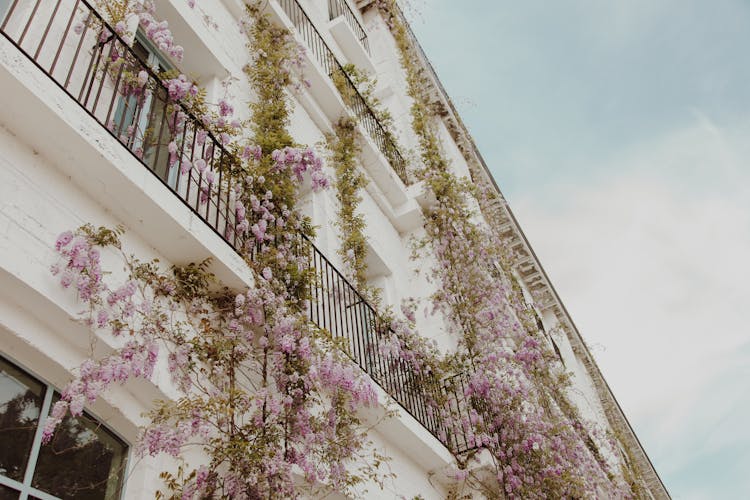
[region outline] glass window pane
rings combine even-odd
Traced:
[[[22,482],[38,422],[43,400],[45,386],[2,358],[0,359],[0,474],[20,482]]]
[[[64,499],[91,500],[118,498],[124,471],[127,445],[115,436],[89,415],[85,414],[80,417],[72,418],[68,415],[58,427],[50,443],[41,448],[31,486]]]
[[[133,52],[144,62],[148,62],[150,57],[149,51],[143,44],[140,40],[136,39],[132,47]]]
[[[19,492],[9,487],[0,484],[0,500],[19,500]]]

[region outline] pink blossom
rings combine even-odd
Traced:
[[[267,227],[267,223],[263,218],[257,223],[252,225],[251,230],[257,241],[264,241],[266,233]]]
[[[188,80],[186,76],[181,74],[178,77],[164,81],[165,86],[166,85],[169,97],[173,101],[179,101],[186,97],[191,91],[194,86],[193,83]]]
[[[273,274],[270,268],[269,267],[265,267],[262,271],[262,275],[265,280],[269,281],[272,279],[273,275]]]
[[[232,106],[226,100],[222,99],[219,101],[219,105],[220,115],[223,116],[227,116],[233,114],[234,110]]]
[[[73,235],[71,231],[65,231],[59,235],[56,241],[55,247],[58,252],[64,247],[68,245],[73,239]]]
[[[127,29],[126,25],[123,21],[119,21],[114,25],[114,30],[117,34],[122,36],[122,35],[126,33]]]
[[[207,135],[207,131],[204,129],[199,129],[197,133],[196,134],[196,143],[198,146],[202,146],[205,142]]]
[[[104,309],[100,309],[97,314],[97,325],[100,329],[106,325],[109,318],[109,313]]]
[[[237,201],[235,206],[235,210],[236,216],[238,220],[242,220],[245,219],[246,214],[246,210],[244,206],[241,201]]]
[[[137,80],[139,88],[140,87],[144,87],[148,82],[149,76],[146,70],[140,70],[138,74]]]
[[[195,161],[193,165],[200,173],[202,173],[206,170],[207,166],[206,162],[204,159],[200,158],[196,160]]]

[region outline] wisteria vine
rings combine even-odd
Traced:
[[[161,402],[151,411],[138,446],[140,454],[168,454],[180,460],[186,445],[198,442],[206,457],[203,465],[183,463],[177,471],[162,473],[168,496],[186,498],[296,498],[303,492],[351,491],[367,480],[382,484],[381,457],[370,449],[358,415],[362,408],[378,404],[372,387],[325,332],[311,325],[305,315],[312,275],[300,235],[313,237],[311,223],[296,208],[302,183],[309,182],[314,190],[329,188],[321,160],[313,150],[296,144],[287,130],[289,118],[288,90],[303,87],[302,54],[286,30],[274,26],[262,13],[258,3],[249,3],[243,27],[255,60],[244,69],[256,97],[250,104],[249,142],[243,139],[243,128],[226,99],[209,106],[203,90],[182,73],[164,72],[155,79],[149,71],[130,69],[127,57],[113,61],[110,71],[120,71],[125,83],[119,92],[141,104],[163,84],[168,97],[168,167],[199,180],[199,202],[205,205],[217,191],[231,189],[224,237],[240,237],[242,252],[255,275],[255,286],[239,293],[222,289],[208,270],[209,261],[165,270],[157,261],[140,261],[123,250],[122,230],[86,226],[62,233],[54,245],[60,261],[51,269],[62,287],[74,290],[86,309],[83,320],[97,335],[108,336],[115,347],[109,355],[85,360],[53,409],[42,434],[47,441],[66,414],[79,415],[111,386],[137,378],[151,379],[159,360],[164,358],[180,398]],[[425,236],[416,246],[436,259],[429,276],[437,285],[432,307],[448,319],[448,328],[461,339],[458,351],[446,357],[414,331],[414,304],[404,304],[405,321],[391,318],[389,336],[381,345],[390,358],[408,361],[416,372],[437,379],[466,373],[470,382],[463,393],[469,412],[458,412],[437,397],[431,410],[464,430],[477,447],[455,475],[458,497],[462,486],[512,498],[594,497],[603,494],[625,498],[637,495],[639,490],[623,478],[611,436],[582,419],[568,399],[569,377],[558,361],[514,277],[507,243],[492,225],[497,196],[475,174],[472,181],[453,175],[434,129],[434,115],[414,49],[391,0],[374,2],[389,23],[401,53],[412,105],[412,127],[419,140],[422,166],[413,173],[433,192],[436,203],[425,215]],[[355,165],[354,123],[342,120],[329,144],[337,167],[340,222],[347,236],[340,251],[360,289],[366,287],[364,221],[355,211],[364,182]],[[122,40],[132,44],[134,24],[164,53],[179,62],[184,50],[174,42],[167,23],[156,19],[153,2],[101,1],[99,6]],[[486,449],[495,465],[496,486],[478,480],[466,471],[480,451]],[[128,140],[141,132],[139,156],[146,157],[149,147],[161,146],[162,136],[132,128],[116,132]],[[101,252],[113,252],[125,266],[125,277],[117,282],[102,269]],[[229,161],[213,162],[215,144],[232,152]],[[198,144],[204,152],[197,158],[183,154],[186,143]],[[197,117],[201,126],[187,133],[189,122]]]
[[[286,128],[290,111],[286,93],[302,70],[299,50],[288,32],[271,24],[256,4],[248,4],[244,28],[255,60],[245,70],[258,99],[251,102],[250,143],[240,143],[240,124],[231,118],[234,109],[224,100],[211,110],[201,90],[182,74],[160,75],[172,102],[187,106],[204,126],[183,134],[189,118],[176,106],[169,106],[170,136],[205,142],[209,130],[233,154],[231,161],[211,162],[212,154],[187,159],[179,138],[167,143],[169,167],[200,179],[200,204],[205,205],[217,189],[232,187],[226,231],[240,236],[241,250],[256,279],[253,287],[241,292],[224,289],[209,271],[210,261],[165,269],[157,260],[143,261],[125,252],[122,230],[87,225],[61,234],[54,245],[60,259],[51,269],[62,287],[73,290],[87,309],[81,320],[93,331],[93,340],[105,336],[114,347],[108,355],[84,360],[52,409],[42,435],[48,441],[66,413],[78,415],[111,387],[138,378],[150,379],[163,359],[180,397],[156,403],[137,445],[140,455],[170,454],[181,464],[177,470],[162,472],[166,490],[156,495],[177,498],[296,498],[303,493],[361,492],[365,482],[381,484],[385,475],[379,468],[386,460],[370,447],[359,416],[362,409],[378,403],[371,383],[326,333],[309,322],[305,314],[312,277],[302,235],[313,237],[312,224],[295,206],[303,183],[309,182],[314,191],[330,186],[320,159],[312,149],[296,145]],[[129,2],[113,3],[107,14],[125,37],[128,17],[135,12],[142,27],[157,45],[180,56],[165,22],[156,22],[153,9],[130,11]],[[127,97],[140,98],[152,91],[149,75],[133,71]],[[102,253],[115,254],[126,271],[119,281],[103,268]],[[203,464],[183,462],[185,446],[197,444],[203,452]]]

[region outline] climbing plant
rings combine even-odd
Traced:
[[[314,190],[326,189],[329,183],[317,153],[294,142],[288,131],[289,107],[288,92],[302,68],[299,50],[288,33],[270,23],[257,3],[250,3],[244,25],[253,59],[245,70],[255,95],[250,107],[249,144],[229,135],[221,144],[238,154],[236,160],[211,166],[202,157],[191,163],[180,157],[179,148],[170,146],[170,162],[204,177],[219,168],[225,179],[232,179],[231,207],[243,245],[240,250],[253,273],[254,285],[242,291],[225,289],[209,271],[210,261],[166,268],[157,260],[142,260],[126,252],[122,230],[87,225],[61,234],[54,245],[60,260],[51,269],[63,288],[72,289],[87,309],[80,320],[92,330],[92,343],[106,336],[114,348],[106,356],[92,356],[81,364],[45,423],[44,440],[48,440],[67,412],[78,416],[113,384],[137,378],[151,379],[162,362],[166,365],[179,397],[155,403],[137,446],[139,454],[175,456],[180,467],[161,473],[166,486],[157,496],[175,498],[296,498],[302,494],[325,495],[333,491],[360,495],[365,483],[381,484],[387,476],[381,469],[386,459],[371,448],[359,416],[362,408],[378,403],[371,382],[358,370],[330,334],[307,321],[306,308],[313,279],[305,237],[313,237],[312,224],[297,208],[302,183],[310,183]],[[203,106],[187,77],[177,74],[174,101]],[[124,267],[124,275],[110,274],[100,255],[113,254]],[[231,120],[232,108],[225,102],[218,107],[219,126]],[[197,447],[204,457],[196,463],[183,460],[186,447]],[[216,186],[211,181],[199,200],[205,205]]]
[[[458,350],[450,356],[450,370],[469,375],[469,383],[464,393],[469,410],[466,414],[457,414],[441,408],[445,418],[459,419],[459,425],[468,430],[479,450],[486,449],[494,460],[497,489],[469,473],[456,477],[490,495],[503,494],[512,498],[587,497],[606,491],[616,497],[626,497],[634,494],[613,462],[603,457],[612,457],[612,443],[601,437],[590,423],[584,422],[568,398],[569,378],[534,320],[510,267],[513,260],[506,243],[488,222],[492,223],[492,213],[483,219],[493,201],[478,175],[472,179],[457,177],[441,148],[428,84],[417,53],[392,0],[380,0],[375,4],[388,24],[399,48],[412,106],[412,126],[420,145],[421,167],[415,169],[415,175],[424,182],[436,200],[425,216],[425,236],[415,243],[418,251],[430,253],[435,262],[429,276],[436,284],[431,305],[447,319],[449,330],[460,339]]]
[[[364,232],[365,224],[364,216],[357,211],[362,200],[360,192],[366,185],[367,181],[364,175],[358,167],[358,156],[360,149],[356,142],[357,136],[356,123],[350,118],[343,118],[334,126],[334,133],[329,135],[327,139],[327,144],[330,151],[330,162],[335,171],[335,184],[338,209],[336,225],[339,229],[341,242],[339,252],[345,265],[345,270],[361,294],[369,286],[367,282],[366,243]]]
[[[305,182],[315,190],[329,188],[320,156],[312,149],[296,143],[289,132],[289,92],[304,85],[301,51],[288,32],[265,18],[260,3],[249,2],[243,26],[253,60],[244,70],[253,93],[248,126],[244,131],[226,100],[210,106],[200,88],[184,74],[158,74],[169,95],[168,117],[173,131],[184,130],[186,117],[174,103],[179,103],[200,119],[207,131],[186,135],[188,140],[205,141],[207,132],[216,136],[233,160],[209,166],[205,158],[183,159],[179,140],[169,142],[169,165],[207,180],[198,198],[205,205],[217,188],[233,190],[227,207],[237,224],[226,228],[240,236],[240,251],[252,272],[253,286],[241,291],[225,289],[209,271],[210,261],[166,268],[156,260],[143,261],[127,252],[122,230],[85,226],[62,233],[54,245],[60,261],[51,269],[62,287],[73,290],[86,308],[81,320],[93,331],[92,341],[106,336],[114,348],[105,355],[92,356],[80,366],[46,421],[43,438],[47,441],[67,413],[79,415],[113,384],[152,376],[160,363],[166,364],[179,397],[155,404],[138,444],[140,454],[168,454],[178,459],[179,468],[163,472],[164,488],[158,496],[177,498],[288,498],[337,492],[356,496],[365,482],[383,485],[385,458],[372,449],[359,416],[362,409],[377,403],[374,389],[338,347],[338,341],[308,321],[305,313],[314,276],[309,267],[309,241],[315,230],[297,206]],[[389,328],[379,348],[437,382],[457,373],[469,377],[461,412],[438,392],[431,400],[432,411],[466,433],[477,448],[461,461],[452,496],[477,488],[489,497],[534,498],[592,497],[604,492],[617,498],[639,495],[637,479],[623,476],[607,434],[582,419],[568,398],[569,378],[536,323],[513,272],[514,256],[493,226],[497,199],[471,163],[472,179],[457,177],[442,150],[424,72],[392,0],[375,1],[396,38],[412,102],[412,128],[419,141],[420,165],[414,172],[437,200],[426,212],[424,237],[415,242],[416,251],[435,261],[428,275],[436,285],[431,301],[459,342],[458,349],[447,356],[415,332],[414,304],[403,304],[403,320],[386,313]],[[364,221],[357,211],[365,181],[356,164],[356,132],[352,121],[342,120],[328,140],[335,172],[343,257],[356,284],[366,284]],[[101,1],[107,17],[121,37],[132,41],[129,24],[134,15],[155,45],[177,59],[183,55],[164,22],[157,22],[152,2]],[[348,105],[355,97],[341,79],[348,78],[386,125],[391,122],[374,100],[371,84],[351,66],[332,77]],[[148,72],[125,72],[126,94],[142,99],[154,90]],[[470,460],[486,449],[495,465],[493,484],[469,472]],[[109,274],[101,254],[116,256],[125,274]],[[192,444],[202,452],[202,461],[186,462],[183,451]]]

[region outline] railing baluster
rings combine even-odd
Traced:
[[[5,17],[1,26],[0,25],[0,30],[5,31],[7,24],[9,20],[12,16],[14,12],[19,0],[14,0],[5,16]]]
[[[76,66],[79,54],[87,32],[88,30],[88,26],[91,21],[92,15],[91,10],[83,23],[83,28],[81,34],[79,35],[79,39],[74,56],[67,74],[63,88],[67,89],[74,70]],[[91,65],[91,61],[87,70],[87,75]],[[80,95],[78,100],[80,103]]]
[[[182,136],[180,140],[180,147],[179,152],[177,156],[176,167],[177,168],[175,186],[175,190],[179,193],[179,187],[183,177],[182,170],[182,164],[185,157],[185,148],[189,121],[186,116],[182,125],[183,129],[182,132]]]
[[[328,329],[334,338],[336,337],[336,333],[333,328],[331,306],[330,293],[331,293],[329,281],[329,275],[327,262],[323,261],[321,254],[322,270],[325,276],[325,284],[323,290],[322,298],[325,302],[325,308],[324,317],[325,321],[324,324]]]
[[[62,0],[57,0],[49,19],[37,48],[33,57],[36,61],[38,59],[50,29],[55,19],[55,16],[58,10]]]
[[[103,44],[98,42],[98,37],[95,32],[95,39],[96,45],[83,80],[81,86],[81,90],[79,94],[78,101],[85,108],[90,111],[87,107],[88,99],[96,77],[96,75],[103,50]],[[90,87],[86,94],[86,98],[83,100],[83,94],[87,85]]]
[[[49,70],[50,75],[53,75],[56,66],[60,55],[64,46],[64,43],[67,38],[69,31],[78,8],[79,0],[76,0],[71,11],[71,14],[68,20],[64,31],[61,37],[61,40],[52,62],[51,66]]]
[[[349,311],[346,305],[346,297],[347,287],[337,270],[338,280],[338,291],[342,323],[342,329],[347,332],[349,338],[352,345],[352,349],[355,354],[355,359],[360,366],[364,369],[366,369],[362,361],[361,348],[358,337],[354,334],[353,330],[350,326],[348,321]]]
[[[350,321],[351,310],[349,306],[350,291],[350,287],[342,281],[344,280],[339,279],[340,287],[341,301],[342,315],[344,319],[344,327],[347,332],[352,344],[353,348],[357,353],[355,358],[360,366],[364,366],[361,360],[361,349],[359,339],[359,337]]]
[[[361,310],[363,302],[357,296],[356,292],[352,292],[352,299],[353,301],[349,306],[353,314],[353,326],[355,333],[359,338],[364,339],[365,344],[366,344],[368,337],[366,330],[363,329],[362,318],[362,312]],[[372,375],[373,368],[374,368],[368,359],[368,373]],[[365,346],[366,352],[368,351],[366,346]]]
[[[219,154],[219,165],[217,173],[215,180],[215,184],[217,187],[217,191],[216,200],[217,200],[215,225],[217,230],[219,229],[219,224],[221,209],[222,180],[224,168],[223,161],[224,156],[223,148]]]
[[[33,21],[39,7],[41,0],[37,0],[34,6],[31,14],[28,21],[25,26],[21,35],[17,42],[18,46],[22,46],[25,37]]]
[[[112,92],[112,96],[110,102],[104,122],[108,127],[109,125],[112,111],[114,107],[115,103],[118,99],[118,91],[121,79],[125,66],[125,60],[120,64],[120,68],[118,72],[117,77],[114,84]]]
[[[340,282],[338,278],[336,269],[328,262],[328,267],[330,271],[333,288],[332,293],[332,303],[334,314],[336,328],[339,336],[346,339],[351,353],[352,358],[356,360],[355,346],[354,346],[352,341],[346,333],[343,324],[343,316],[340,305],[341,305],[339,288]]]
[[[191,120],[190,122],[193,126],[192,138],[192,142],[190,150],[190,167],[188,171],[188,175],[187,186],[186,192],[185,199],[190,207],[190,197],[191,185],[193,181],[193,163],[195,160],[195,149],[197,141],[197,129],[195,121]]]
[[[313,248],[312,252],[314,256],[314,260],[316,272],[315,273],[319,283],[316,289],[317,301],[316,312],[318,319],[317,325],[324,325],[323,328],[325,328],[326,315],[325,292],[324,286],[325,280],[324,273],[324,269],[321,258],[318,252]]]
[[[96,115],[96,108],[98,107],[99,101],[105,82],[110,64],[112,61],[113,53],[116,48],[116,44],[117,40],[110,37],[110,41],[106,42],[111,44],[109,52],[106,59],[104,67],[99,78],[100,80],[93,106],[91,110],[92,114]],[[105,128],[108,128],[108,125],[105,121],[104,124]],[[86,105],[88,102],[88,96],[87,94]]]
[[[159,175],[158,169],[159,167],[159,159],[162,147],[162,139],[163,131],[166,120],[166,115],[169,104],[168,95],[164,95],[164,99],[161,99],[161,93],[156,93],[153,98],[158,102],[161,101],[162,107],[162,111],[159,126],[159,131],[154,143],[155,155],[151,168]],[[166,180],[166,171],[163,179]],[[144,149],[144,157],[145,155],[145,147]]]

